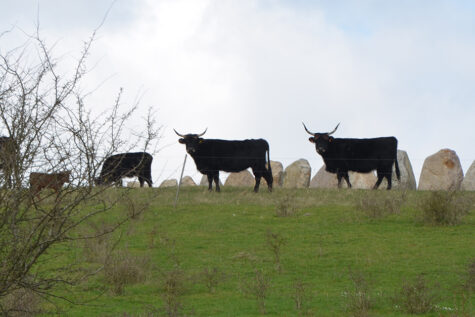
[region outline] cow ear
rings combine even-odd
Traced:
[[[199,144],[203,143],[204,141],[204,139],[203,138],[199,138]]]
[[[315,143],[314,137],[310,137],[309,140],[311,143]]]
[[[330,136],[329,138],[329,142],[331,142],[335,139],[334,138]]]
[[[180,138],[178,141],[179,143],[184,144],[185,144],[185,142],[184,138]]]

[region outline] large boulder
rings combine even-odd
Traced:
[[[448,149],[443,149],[438,152],[426,158],[423,164],[418,187],[419,190],[459,190],[463,179],[463,171],[458,157],[455,151]]]
[[[271,161],[270,160],[273,178],[273,187],[281,187],[283,183],[283,176],[284,172],[282,163],[281,163],[277,161]],[[263,177],[261,179],[261,186],[267,186],[267,183]]]
[[[286,168],[284,172],[283,187],[286,188],[306,188],[309,186],[311,174],[311,169],[310,165],[308,161],[304,159],[299,160],[294,162]]]
[[[196,186],[196,184],[193,179],[190,176],[186,176],[182,178],[181,182],[181,186],[187,187],[188,186]]]
[[[320,168],[320,169],[311,180],[310,185],[311,188],[338,188],[338,183],[336,174],[330,173],[325,170],[325,165]],[[377,178],[374,172],[368,173],[358,173],[349,171],[349,175],[350,183],[352,184],[352,188],[363,189],[371,189],[376,182]],[[342,178],[342,188],[347,188],[347,182]]]
[[[164,180],[160,185],[159,187],[161,188],[176,187],[178,184],[176,179],[167,179],[169,180]]]
[[[401,180],[398,182],[395,170],[395,166],[393,164],[392,183],[392,189],[406,189],[413,190],[417,189],[415,177],[413,171],[407,152],[402,150],[398,150],[397,153],[398,167],[399,165]],[[379,188],[386,189],[387,187],[387,180],[384,178]]]
[[[253,175],[247,170],[243,170],[243,171],[235,173],[230,173],[225,182],[225,186],[244,187],[253,187],[255,184],[255,179]]]
[[[140,187],[140,183],[137,181],[129,181],[131,182],[127,182],[127,187],[130,188],[138,188]]]
[[[464,190],[471,191],[475,191],[475,160],[471,165],[467,171],[463,180],[461,184],[461,189]]]
[[[207,175],[203,175],[200,181],[200,186],[204,186],[208,187],[208,180]],[[224,186],[223,185],[220,179],[219,181],[220,187]],[[214,185],[214,180],[213,183],[213,188],[215,184]]]

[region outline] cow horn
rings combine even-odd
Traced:
[[[314,133],[310,132],[306,127],[304,123],[302,122],[303,125],[307,133],[313,136],[314,136]]]
[[[185,136],[179,133],[174,129],[173,129],[176,134],[181,137],[184,138]]]
[[[333,131],[328,133],[328,135],[330,135],[334,133],[337,129],[340,123],[339,122]]]
[[[207,129],[207,127],[204,132],[200,134],[198,134],[198,137],[200,137],[204,135],[206,133]]]

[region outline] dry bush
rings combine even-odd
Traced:
[[[278,198],[277,197],[275,208],[276,216],[281,217],[285,217],[294,216],[298,214],[299,209],[296,197],[293,194],[289,193],[285,193],[284,195]]]
[[[456,191],[435,191],[430,193],[427,197],[421,200],[419,207],[422,213],[422,222],[426,224],[435,225],[456,225],[460,223],[462,218],[469,213],[473,203],[470,197],[464,193]]]
[[[347,305],[347,310],[351,312],[353,316],[361,316],[359,317],[369,316],[369,311],[372,306],[372,302],[370,294],[369,285],[367,279],[362,272],[356,272],[350,269],[350,272],[349,272],[353,287],[346,292],[348,298]]]
[[[395,192],[389,192],[371,191],[369,192],[365,192],[360,199],[356,201],[356,209],[363,211],[368,217],[373,218],[381,218],[387,215],[394,214],[398,214],[401,212],[401,208],[406,200],[407,193],[394,191]]]
[[[464,288],[470,293],[475,292],[475,258],[473,259],[472,259],[467,269],[467,275],[466,280],[464,284]]]
[[[136,256],[132,255],[126,250],[122,250],[115,252],[108,257],[104,265],[104,274],[106,282],[110,284],[113,294],[118,295],[123,294],[124,287],[127,285],[133,284],[144,281],[150,268],[150,258],[147,256]]]
[[[243,285],[243,291],[247,294],[252,296],[256,299],[260,313],[262,314],[266,314],[265,302],[267,298],[271,283],[270,275],[263,270],[255,267],[253,276],[250,281],[245,281]]]
[[[303,311],[306,305],[311,299],[311,297],[312,297],[308,288],[308,284],[306,284],[302,279],[298,279],[293,282],[292,288],[293,292],[291,296],[294,301],[296,309],[299,311]]]
[[[281,249],[283,245],[285,245],[286,242],[282,235],[278,233],[274,233],[270,231],[267,231],[266,236],[266,244],[269,248],[271,251],[273,255],[275,267],[278,272],[282,272],[281,261]]]
[[[396,306],[405,312],[411,314],[422,314],[427,313],[431,311],[435,308],[435,304],[436,298],[435,288],[428,285],[423,276],[424,275],[419,275],[415,280],[411,281],[405,281],[402,286],[401,290],[396,295],[393,300]]]
[[[207,267],[200,272],[199,278],[205,285],[208,290],[209,293],[214,293],[218,285],[219,284],[223,282],[226,278],[227,277],[225,273],[221,271],[216,267],[211,268]]]
[[[183,300],[183,296],[188,288],[187,284],[188,284],[190,280],[187,276],[184,270],[177,267],[169,271],[164,272],[162,275],[161,287],[162,291],[161,295],[164,302],[164,306],[163,308],[167,316],[173,317],[180,316],[184,315],[183,311],[184,307]]]
[[[24,288],[20,288],[13,291],[6,296],[1,300],[2,315],[9,316],[34,316],[40,313],[40,308],[41,298],[36,294],[30,290]]]

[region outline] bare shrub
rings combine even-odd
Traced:
[[[41,312],[39,308],[41,302],[40,297],[29,289],[22,288],[18,288],[13,291],[6,296],[2,300],[2,315],[9,316],[34,316]]]
[[[369,315],[369,311],[372,306],[371,296],[369,290],[369,285],[366,278],[362,272],[354,271],[351,268],[349,272],[352,283],[352,288],[347,291],[348,302],[347,303],[347,309],[351,312],[353,316],[359,316],[361,317]]]
[[[244,292],[251,295],[256,299],[260,313],[262,314],[266,314],[265,302],[267,298],[269,289],[270,289],[271,281],[269,274],[268,274],[261,269],[255,268],[253,276],[250,281],[246,281],[244,285]]]
[[[225,273],[220,271],[217,267],[215,267],[211,268],[207,267],[202,270],[200,274],[200,278],[203,282],[207,288],[209,293],[214,293],[219,283],[220,283],[226,278],[226,274]]]
[[[455,191],[433,191],[419,203],[419,208],[422,212],[422,220],[424,224],[439,225],[456,225],[460,223],[462,218],[469,213],[472,203],[470,197],[461,192]]]
[[[184,315],[183,310],[184,307],[182,298],[185,293],[187,289],[186,285],[189,280],[185,273],[186,272],[179,268],[174,268],[173,270],[167,271],[162,274],[162,280],[161,285],[162,293],[161,295],[164,302],[164,308],[166,315],[171,317],[182,316]]]
[[[465,281],[464,286],[464,287],[469,293],[474,292],[475,292],[475,257],[474,260],[473,258],[468,266],[467,271],[466,283]]]
[[[420,314],[427,313],[431,311],[435,308],[435,303],[436,297],[434,289],[429,286],[422,275],[419,275],[415,280],[411,281],[406,281],[404,282],[400,291],[394,298],[394,303],[399,307],[405,312],[412,314]]]
[[[294,194],[288,193],[287,193],[283,195],[284,196],[278,198],[276,202],[275,210],[276,212],[276,216],[281,217],[285,217],[294,216],[298,213],[299,209],[297,205],[297,201]]]
[[[113,294],[118,295],[123,294],[124,287],[127,285],[133,284],[144,281],[150,266],[150,258],[146,256],[136,256],[132,255],[126,250],[119,250],[110,255],[106,260],[104,267],[104,274],[106,282],[110,284]]]
[[[307,284],[301,279],[297,279],[293,282],[292,289],[293,290],[292,297],[293,301],[294,299],[295,306],[298,311],[302,311],[304,308],[307,302],[311,300],[311,295],[308,288],[308,284]]]
[[[273,255],[275,267],[278,272],[282,272],[281,261],[281,247],[286,243],[284,238],[278,233],[274,233],[270,231],[267,231],[266,236],[266,243]]]
[[[387,192],[372,191],[364,193],[360,199],[356,203],[356,209],[363,211],[368,217],[373,218],[380,218],[392,214],[398,214],[401,212],[401,208],[404,203],[406,199],[407,193],[405,192]]]
[[[157,137],[151,111],[146,119],[146,131],[133,130],[131,121],[138,104],[126,105],[122,102],[122,90],[109,102],[110,106],[99,113],[86,104],[87,96],[94,92],[84,91],[83,79],[87,76],[86,62],[96,35],[96,30],[84,44],[83,49],[73,58],[77,62],[69,67],[53,56],[53,51],[40,36],[38,30],[32,35],[14,29],[0,34],[0,40],[8,36],[24,36],[27,44],[9,50],[4,48],[0,52],[0,243],[0,298],[4,298],[21,287],[48,299],[58,299],[55,286],[61,283],[72,285],[83,279],[77,277],[78,267],[84,261],[77,256],[71,264],[71,258],[64,256],[63,266],[52,271],[50,267],[55,246],[95,237],[82,232],[82,225],[111,209],[120,200],[106,201],[102,196],[108,189],[94,187],[95,177],[106,157],[114,153],[140,149],[145,151]],[[70,173],[69,182],[64,187],[55,180],[54,193],[46,189],[36,193],[25,189],[31,184],[29,177],[33,171],[48,175],[66,172]],[[117,220],[111,230],[115,229],[131,217],[126,215]]]

